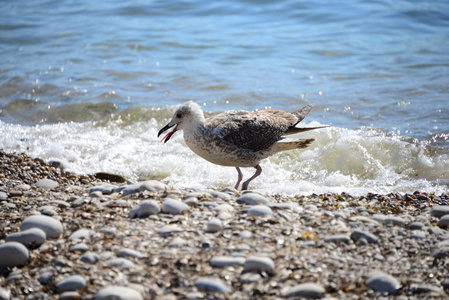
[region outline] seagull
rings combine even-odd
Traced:
[[[171,128],[174,128],[164,136],[161,141],[168,142],[176,131],[183,130],[183,135],[186,145],[195,153],[209,162],[219,165],[235,167],[238,173],[238,180],[234,188],[238,190],[243,177],[240,167],[252,167],[256,169],[255,174],[242,184],[242,190],[247,190],[250,182],[261,174],[262,169],[259,163],[264,159],[279,152],[289,150],[307,148],[315,139],[303,139],[295,141],[283,141],[284,135],[288,135],[326,127],[328,126],[299,128],[295,126],[305,118],[314,105],[310,104],[294,112],[290,113],[280,110],[272,109],[256,111],[249,111],[241,110],[224,112],[209,118],[205,118],[203,111],[199,105],[192,101],[188,101],[177,108],[168,124],[159,131],[158,137]]]

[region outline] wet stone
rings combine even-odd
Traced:
[[[0,245],[0,268],[13,267],[22,265],[26,263],[29,256],[29,252],[27,248],[23,244],[16,242],[7,242]]]
[[[372,272],[365,284],[371,289],[376,292],[385,292],[389,294],[395,295],[398,291],[401,286],[399,281],[394,277],[390,275],[380,271],[374,271],[376,272]]]
[[[19,232],[8,235],[5,240],[7,242],[18,242],[31,249],[34,249],[38,247],[44,243],[46,239],[46,235],[44,231],[38,228],[32,228]]]
[[[203,277],[201,278],[200,278],[195,281],[195,285],[198,289],[210,292],[215,292],[226,293],[230,291],[230,289],[224,282],[219,279],[208,277]]]
[[[86,285],[86,281],[83,276],[79,275],[73,275],[62,280],[57,283],[56,284],[56,292],[61,293],[69,291],[74,291],[82,289]]]
[[[34,216],[27,217],[22,223],[20,228],[22,232],[23,231],[32,228],[38,228],[42,230],[46,233],[47,238],[52,239],[59,238],[63,231],[63,227],[60,221],[48,216],[38,215],[32,215]]]

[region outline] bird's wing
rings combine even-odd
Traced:
[[[278,141],[284,133],[298,122],[298,118],[290,113],[278,110],[265,110],[256,112],[240,111],[233,111],[220,114],[206,120],[206,126],[222,139],[240,148],[250,149],[254,151],[264,150],[268,148]]]

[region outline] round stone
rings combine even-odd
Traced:
[[[136,265],[131,261],[125,258],[113,258],[105,262],[110,267],[119,267],[123,269],[131,269],[136,268]]]
[[[449,226],[449,214],[447,215],[442,216],[438,222],[437,226],[438,225],[444,227],[445,227]]]
[[[162,203],[162,211],[165,213],[173,214],[174,215],[179,214],[188,209],[188,205],[178,200],[173,199],[169,198],[165,198],[163,202]]]
[[[198,289],[211,292],[217,292],[226,293],[230,290],[228,286],[219,279],[208,277],[203,277],[196,280],[195,285]]]
[[[145,218],[151,215],[158,214],[160,211],[159,203],[153,200],[145,200],[143,201],[142,201],[137,205],[132,208],[128,215],[129,218]]]
[[[449,215],[449,205],[434,205],[431,210],[431,215],[435,217],[441,217],[445,215]]]
[[[51,239],[55,238],[59,238],[63,231],[63,227],[61,222],[51,217],[42,215],[34,215],[26,218],[22,223],[20,229],[24,231],[31,228],[38,228],[42,230],[46,233],[47,238]]]
[[[38,228],[32,228],[19,232],[8,235],[5,240],[7,242],[18,242],[31,249],[34,249],[38,247],[44,243],[46,239],[46,235],[44,231]]]
[[[93,231],[89,229],[85,228],[81,228],[71,234],[69,238],[70,240],[85,239],[91,239],[89,238],[93,235]]]
[[[35,185],[37,188],[50,189],[54,189],[58,187],[59,186],[58,182],[57,182],[53,180],[49,179],[45,178],[47,179],[42,179],[36,182]]]
[[[244,194],[237,199],[237,203],[242,204],[251,205],[265,205],[267,206],[271,204],[269,200],[265,197],[257,193],[252,192],[248,192]]]
[[[140,258],[144,256],[143,254],[135,250],[127,248],[122,248],[116,253],[117,257],[135,257]]]
[[[83,276],[79,275],[74,275],[64,279],[57,283],[56,284],[56,289],[57,293],[61,293],[69,291],[74,291],[82,289],[86,285],[86,281]]]
[[[112,300],[110,299],[119,300],[143,300],[143,298],[141,294],[137,291],[133,289],[127,287],[119,286],[107,286],[99,291],[95,297],[95,300]]]
[[[266,272],[270,274],[274,272],[275,266],[275,265],[272,259],[268,257],[257,256],[254,256],[247,258],[244,264],[244,272]]]
[[[210,232],[217,232],[222,230],[223,228],[223,226],[221,220],[217,218],[213,218],[215,219],[210,220],[207,225],[207,231]]]
[[[249,216],[258,217],[265,216],[269,216],[273,215],[273,213],[270,207],[263,205],[255,205],[250,208],[247,213]]]
[[[301,283],[301,284],[288,288],[282,291],[282,296],[288,298],[292,297],[305,298],[314,299],[321,298],[325,295],[325,290],[322,286],[315,283]]]
[[[99,260],[99,256],[96,254],[92,252],[86,252],[80,257],[80,261],[84,262],[85,263],[92,264],[96,264]]]
[[[394,277],[390,275],[380,271],[374,271],[370,276],[366,282],[366,284],[368,287],[376,292],[385,292],[392,295],[396,294],[401,286],[399,281]]]
[[[342,243],[346,243],[350,241],[350,239],[347,235],[339,234],[338,235],[334,235],[326,237],[324,240],[326,242]]]
[[[147,181],[141,182],[141,183],[139,187],[139,191],[159,192],[161,192],[169,189],[167,185],[159,181],[155,180],[149,180]]]
[[[23,244],[16,242],[6,242],[0,246],[0,268],[13,267],[22,265],[27,262],[29,256],[29,252],[27,248]]]

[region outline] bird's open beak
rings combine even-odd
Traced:
[[[168,141],[171,137],[177,130],[179,123],[177,123],[172,125],[171,126],[169,122],[168,124],[161,129],[158,134],[158,137],[164,132],[171,128],[171,127],[176,126],[172,129],[174,130],[169,131],[161,140],[161,142],[164,141],[164,143]]]

